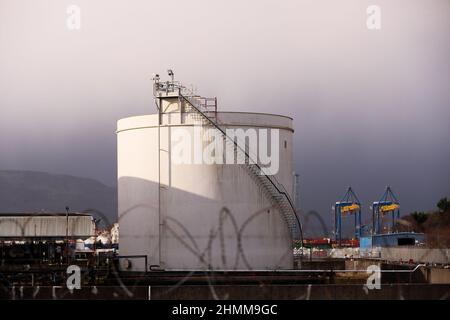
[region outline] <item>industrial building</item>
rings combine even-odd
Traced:
[[[194,270],[292,269],[294,265],[293,244],[301,242],[301,225],[294,208],[293,133],[292,118],[280,115],[244,112],[226,112],[217,110],[217,99],[202,98],[174,80],[170,71],[172,81],[160,82],[159,76],[155,76],[154,93],[158,113],[121,119],[117,125],[118,153],[118,219],[120,226],[120,255],[126,260],[122,265],[126,270],[139,271],[152,268]],[[196,139],[193,143],[187,138],[197,135],[203,139],[200,148],[205,153],[205,145],[223,142],[227,149],[225,153],[235,155],[237,163],[198,161],[179,163],[176,158],[180,147],[193,151],[195,159]],[[267,150],[273,154],[279,152],[279,163],[277,173],[271,174],[259,156],[254,154],[248,144],[228,135],[228,129],[240,129],[248,133],[250,129],[255,131],[260,147],[263,143],[261,131],[271,137],[270,149],[279,145],[279,149]],[[279,136],[270,135],[275,131]]]
[[[413,246],[425,243],[425,236],[423,233],[405,232],[399,232],[395,233],[381,234],[376,234],[368,236],[364,236],[360,238],[360,249],[370,249],[373,247],[385,247],[408,246]]]
[[[90,214],[74,213],[0,213],[0,252],[1,264],[16,263],[26,264],[40,263],[44,261],[49,263],[62,261],[64,257],[64,251],[68,242],[74,243],[77,239],[83,239],[95,235],[95,223],[93,218]]]

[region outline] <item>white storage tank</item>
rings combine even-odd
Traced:
[[[130,256],[123,265],[129,270],[141,271],[152,266],[170,270],[198,270],[289,269],[293,268],[292,234],[279,208],[273,204],[260,180],[248,172],[245,165],[229,163],[220,154],[220,131],[192,109],[177,93],[158,94],[159,113],[122,119],[118,121],[117,129],[118,149],[118,198],[120,234],[120,256]],[[294,190],[292,129],[292,118],[271,114],[236,112],[213,112],[208,114],[223,130],[240,128],[247,136],[248,145],[255,136],[259,147],[269,146],[265,154],[272,157],[269,165],[266,158],[257,161],[276,171],[274,177],[291,198]],[[217,158],[196,158],[199,149],[205,155],[208,145],[217,147],[210,155]],[[265,150],[248,150],[252,156]],[[279,156],[279,163],[274,165],[277,151]]]

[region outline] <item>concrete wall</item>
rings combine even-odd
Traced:
[[[158,115],[141,116],[123,119],[118,122],[118,185],[120,239],[120,255],[146,255],[150,265],[158,265],[166,269],[284,269],[293,267],[290,233],[282,216],[272,205],[254,179],[240,165],[174,164],[173,159],[175,146],[172,137],[179,127],[193,135],[194,125],[199,124],[192,114],[175,112],[163,114],[162,125],[158,127]],[[276,177],[285,187],[287,192],[293,195],[292,134],[292,119],[283,116],[249,113],[219,113],[218,118],[223,128],[264,128],[280,129],[280,168]],[[144,270],[143,259],[132,259],[132,270]]]
[[[380,290],[368,290],[365,285],[315,285],[302,284],[298,285],[217,285],[213,286],[203,285],[184,285],[173,288],[169,286],[133,286],[126,289],[120,286],[112,287],[83,287],[79,290],[70,291],[63,287],[24,287],[0,288],[0,299],[22,300],[41,299],[68,299],[73,300],[77,299],[102,300],[127,299],[138,300],[182,300],[213,299],[217,296],[222,299],[235,300],[266,300],[270,299],[327,300],[393,300],[414,299],[427,300],[450,299],[450,285],[440,284],[431,285],[427,284],[396,284],[382,285]]]
[[[450,249],[436,249],[413,247],[374,247],[370,249],[349,248],[321,249],[323,250],[315,249],[312,253],[312,257],[321,258],[343,258],[352,256],[355,258],[373,258],[396,262],[400,261],[407,262],[412,259],[415,263],[444,264],[450,264]],[[305,252],[305,257],[309,257],[309,252]]]
[[[438,284],[449,284],[450,282],[450,269],[449,269],[428,268],[427,271],[427,278],[429,283]]]
[[[450,264],[450,249],[431,249],[427,248],[407,247],[392,247],[390,248],[381,248],[381,259],[391,261],[409,261],[411,258],[414,262],[421,263],[425,263]]]

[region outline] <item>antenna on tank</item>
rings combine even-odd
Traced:
[[[158,89],[159,91],[159,82],[160,78],[159,74],[153,73],[152,78],[153,82],[154,80],[153,89],[153,95],[155,99],[155,103],[158,110],[159,110],[159,106],[156,98],[157,94]]]
[[[153,73],[152,76],[152,80],[156,82],[159,82],[160,77],[159,74]]]
[[[174,82],[174,73],[172,69],[168,69],[167,72],[170,77],[171,77],[171,81]]]

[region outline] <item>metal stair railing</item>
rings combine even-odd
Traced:
[[[209,113],[209,110],[202,111],[201,97],[197,97],[194,95],[189,96],[182,93],[179,87],[179,97],[189,105],[194,112],[194,118],[207,125],[211,125],[222,134],[226,143],[232,146],[238,160],[243,161],[244,166],[258,182],[267,195],[269,195],[271,202],[276,204],[289,228],[293,242],[293,244],[298,243],[303,247],[303,241],[302,226],[297,214],[292,200],[282,184],[278,182],[275,176],[269,176],[250,156],[246,150],[247,146],[246,143],[243,149],[240,144],[228,136],[224,130],[218,124],[216,113],[212,114],[216,121],[214,121],[205,113]]]

